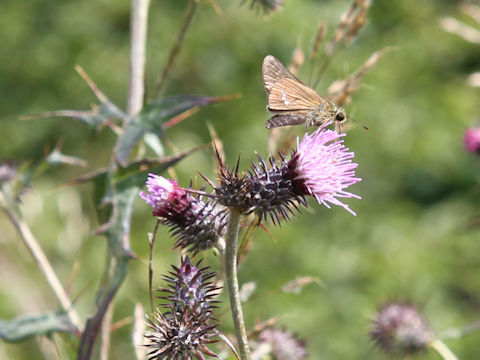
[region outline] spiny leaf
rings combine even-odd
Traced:
[[[145,105],[142,111],[137,115],[128,121],[121,137],[118,141],[115,148],[116,161],[123,166],[126,166],[126,161],[133,148],[145,133],[152,133],[162,137],[163,130],[185,119],[195,112],[194,108],[205,106],[214,103],[239,97],[236,95],[221,97],[211,97],[186,95],[184,96],[177,96],[165,97]],[[173,119],[172,118],[178,115],[178,117]]]
[[[124,185],[129,184],[142,187],[144,185],[147,178],[147,172],[152,172],[158,174],[163,172],[181,160],[199,150],[209,145],[193,148],[178,154],[172,156],[159,159],[151,159],[147,158],[132,162],[125,168],[120,168],[114,178],[114,182],[122,182]]]
[[[127,115],[121,110],[103,94],[97,86],[80,66],[77,66],[76,69],[91,89],[99,101],[100,105],[94,105],[91,110],[61,110],[49,111],[37,114],[22,116],[19,119],[26,120],[40,118],[63,117],[72,118],[83,122],[97,130],[104,125],[111,125],[111,118],[117,118],[125,121]]]
[[[148,172],[161,173],[186,157],[206,146],[199,146],[168,157],[158,158],[145,158],[130,162],[125,168],[119,168],[113,176],[113,182],[119,187],[123,189],[129,186],[142,187],[146,181]],[[94,182],[94,204],[101,205],[96,207],[100,223],[104,223],[109,219],[112,200],[112,191],[108,181],[108,168],[101,168],[73,180],[65,185],[75,185],[88,182]]]
[[[52,164],[64,164],[74,166],[79,166],[86,167],[88,163],[84,160],[80,158],[63,154],[61,151],[59,147],[56,147],[46,158],[47,163]]]
[[[174,165],[181,160],[199,150],[210,145],[205,145],[193,148],[171,156],[160,158],[145,158],[129,162],[125,168],[119,169],[117,177],[123,177],[128,174],[144,173],[153,171],[159,173]],[[75,185],[90,182],[94,182],[108,174],[108,168],[100,168],[83,175],[67,183],[66,185]]]
[[[11,320],[0,320],[0,338],[7,342],[16,342],[21,341],[33,336],[40,335],[49,335],[54,332],[64,332],[75,333],[75,327],[70,322],[67,315],[64,313],[46,313],[44,314],[37,314],[23,315]]]

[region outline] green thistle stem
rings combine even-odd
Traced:
[[[429,345],[435,350],[436,350],[439,355],[445,360],[458,360],[457,356],[453,353],[443,341],[439,339],[434,339]]]
[[[226,280],[229,296],[232,314],[240,355],[242,360],[250,360],[250,351],[247,338],[240,299],[237,275],[237,262],[238,238],[240,218],[241,214],[237,209],[230,208],[230,214],[226,238],[225,262]]]

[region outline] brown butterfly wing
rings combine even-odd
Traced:
[[[319,95],[316,91],[304,84],[292,79],[281,79],[275,83],[275,85],[268,94],[268,103],[267,107],[271,112],[283,111],[309,112],[319,107],[331,105],[330,101]]]
[[[262,71],[265,89],[267,93],[271,91],[277,81],[287,78],[293,79],[297,79],[299,81],[278,59],[271,55],[267,55],[264,59],[262,67]]]
[[[291,73],[279,60],[269,55],[265,57],[262,70],[264,83],[267,94],[267,107],[270,112],[297,112],[307,114],[313,109],[323,106],[331,105],[330,101],[320,95],[313,89],[305,84]]]

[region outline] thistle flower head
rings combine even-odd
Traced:
[[[408,356],[425,350],[427,346],[433,339],[433,334],[423,318],[416,308],[410,305],[399,303],[389,303],[380,309],[372,326],[370,331],[370,335],[373,341],[383,350],[388,353],[403,356]]]
[[[180,188],[176,182],[154,174],[149,174],[149,178],[146,182],[148,193],[142,192],[138,195],[153,208],[153,215],[158,217],[162,220],[164,224],[170,227],[171,232],[176,239],[176,246],[182,248],[187,249],[195,254],[203,250],[214,247],[219,237],[222,237],[225,231],[227,222],[226,217],[228,213],[224,209],[209,201],[205,202],[200,197],[194,196],[186,189]]]
[[[275,357],[275,359],[282,360],[301,360],[306,359],[308,355],[306,349],[306,342],[297,338],[297,337],[289,331],[275,328],[270,328],[262,331],[259,336],[260,342],[269,344],[271,348],[271,352]]]
[[[164,278],[168,283],[168,287],[158,289],[161,294],[160,298],[168,301],[161,306],[167,309],[164,313],[157,309],[147,321],[148,330],[145,335],[148,342],[145,346],[149,349],[147,356],[147,360],[176,359],[192,359],[205,360],[204,355],[218,357],[206,346],[217,341],[214,337],[218,335],[216,321],[212,316],[212,298],[217,289],[209,281],[215,274],[206,272],[207,268],[202,268],[192,265],[189,258],[185,256],[180,267],[173,267],[174,271]]]
[[[355,169],[358,165],[352,161],[354,153],[348,151],[340,138],[345,135],[322,127],[310,135],[306,134],[301,142],[297,140],[297,150],[292,151],[291,157],[287,160],[282,154],[279,162],[270,157],[268,163],[258,156],[258,163],[252,163],[252,169],[248,174],[240,176],[237,171],[225,170],[226,165],[220,162],[220,185],[215,188],[218,201],[225,206],[239,208],[245,213],[256,212],[262,218],[269,216],[275,224],[282,218],[289,218],[300,205],[308,206],[304,197],[308,195],[315,197],[318,202],[328,207],[332,204],[341,206],[354,215],[356,214],[338,198],[360,197],[344,190],[362,179],[355,177]]]
[[[464,144],[467,151],[474,153],[480,153],[480,128],[475,128],[471,127],[466,130],[466,131],[464,135]]]
[[[340,134],[335,131],[324,128],[320,128],[310,135],[306,134],[301,142],[297,146],[298,163],[296,164],[298,177],[296,179],[301,179],[309,194],[315,197],[318,202],[330,208],[329,203],[343,207],[352,214],[356,215],[348,206],[337,198],[360,198],[360,197],[344,190],[362,179],[355,177],[355,169],[358,165],[350,160],[354,157],[354,153],[344,146],[342,138],[346,134]]]

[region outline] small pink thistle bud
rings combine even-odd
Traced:
[[[464,135],[464,141],[465,149],[470,152],[480,154],[480,128],[478,128],[468,127]]]
[[[180,188],[176,182],[154,174],[150,174],[146,182],[148,193],[140,192],[139,196],[153,208],[153,215],[158,217],[162,220],[164,224],[170,227],[172,233],[176,238],[176,246],[190,251],[194,254],[213,247],[216,243],[218,238],[222,237],[225,231],[227,222],[226,218],[228,214],[225,210],[218,207],[215,203],[202,201],[200,197],[194,196],[186,189]]]
[[[409,356],[425,350],[429,344],[434,338],[432,332],[421,315],[416,308],[410,305],[399,303],[390,303],[383,306],[378,313],[370,331],[370,335],[372,339],[381,349],[390,354],[401,356]]]

